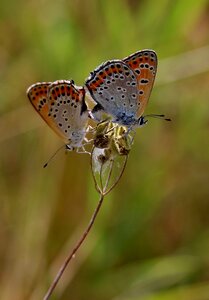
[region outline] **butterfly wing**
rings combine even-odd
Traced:
[[[38,83],[34,84],[28,88],[27,93],[27,95],[31,103],[35,109],[43,119],[60,138],[66,142],[66,136],[62,133],[57,125],[49,114],[50,106],[48,96],[48,91],[49,87],[51,84],[51,82],[41,82],[43,83]]]
[[[137,79],[138,93],[138,101],[140,104],[137,108],[137,118],[138,118],[143,114],[149,99],[153,86],[157,70],[157,57],[156,53],[152,50],[143,50],[135,53],[123,59],[123,63],[124,62],[133,70],[135,74]]]
[[[70,143],[74,147],[80,147],[85,136],[88,119],[88,114],[87,107],[84,100],[85,96],[85,91],[83,88],[79,88],[74,85],[73,81],[60,80],[53,83],[49,87],[48,93],[49,105],[49,115],[53,121],[58,127],[60,131]]]
[[[100,109],[102,109],[108,114],[113,115],[113,121],[123,124],[127,125],[135,119],[137,100],[138,95],[136,74],[127,64],[120,60],[113,60],[105,63],[99,66],[95,71],[91,73],[85,84],[90,94],[93,99],[97,104],[95,108],[92,112],[94,113]]]
[[[84,100],[85,92],[83,88],[76,88],[73,83],[73,81],[63,81],[37,83],[31,86],[27,91],[28,98],[35,109],[44,120],[55,132],[64,142],[65,144],[69,144],[76,147],[81,145],[85,134],[85,129],[87,124],[88,114],[87,108]]]

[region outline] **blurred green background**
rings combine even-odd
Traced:
[[[1,1],[0,6],[0,137],[1,144],[0,175],[0,300],[41,299],[65,257],[79,237],[88,222],[99,197],[94,188],[88,155],[60,152],[46,170],[41,167],[62,143],[35,112],[26,97],[26,89],[33,83],[40,81],[50,81],[73,78],[77,84],[82,85],[89,72],[104,61],[115,58],[122,58],[140,49],[153,49],[158,53],[159,63],[156,81],[146,113],[164,113],[173,119],[172,124],[153,119],[143,128],[138,130],[125,172],[119,184],[106,199],[92,231],[60,282],[52,299],[95,300],[209,300],[209,294],[209,92],[209,0],[165,0],[153,1],[122,0],[80,1],[21,0],[17,1]]]

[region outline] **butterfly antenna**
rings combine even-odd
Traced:
[[[167,117],[163,114],[151,114],[143,116],[146,117],[151,117],[165,120],[166,121],[171,121],[171,119],[169,118],[165,118]]]
[[[63,147],[66,147],[66,145],[62,145],[61,147],[56,150],[56,151],[48,160],[43,166],[43,168],[46,168],[51,160],[52,160]]]

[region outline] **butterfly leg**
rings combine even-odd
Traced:
[[[84,143],[85,141],[84,146],[88,144],[92,143],[93,139],[89,139],[85,138],[83,139]]]
[[[86,130],[86,133],[90,133],[94,131],[96,129],[90,125],[89,124]]]
[[[85,147],[83,146],[82,146],[76,149],[76,151],[77,153],[82,154],[87,154],[91,155],[91,152],[86,151]]]

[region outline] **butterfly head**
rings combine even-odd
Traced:
[[[148,120],[144,118],[146,117],[142,116],[137,120],[136,126],[139,127],[141,127],[145,125],[146,123],[147,125]]]
[[[74,151],[75,149],[76,148],[70,145],[71,144],[66,144],[65,146],[67,151]]]

